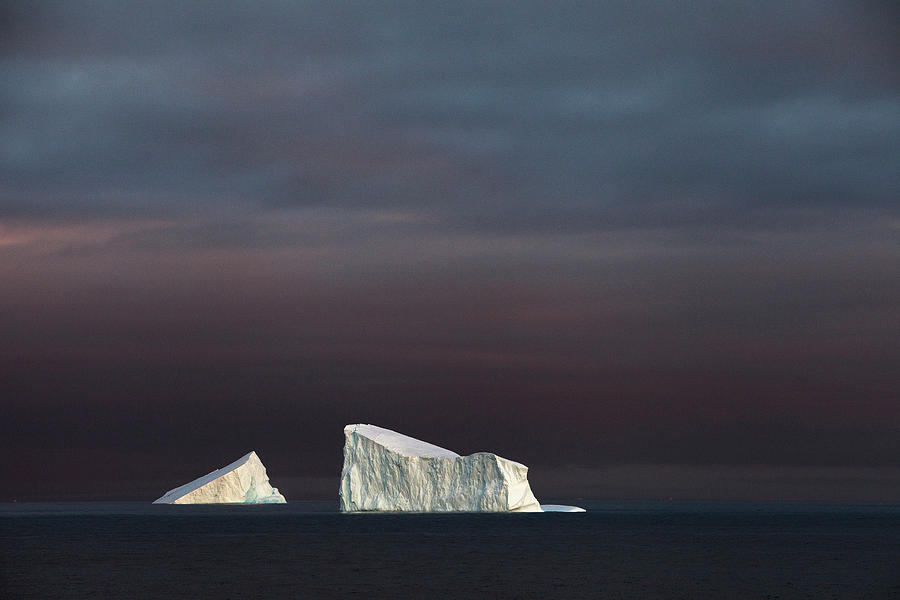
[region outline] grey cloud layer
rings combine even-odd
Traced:
[[[427,222],[471,230],[583,230],[674,225],[798,226],[797,209],[817,208],[806,220],[833,218],[833,211],[862,208],[896,216],[900,155],[900,85],[884,7],[851,3],[802,3],[743,6],[713,3],[568,3],[378,4],[343,3],[149,4],[94,3],[11,7],[11,33],[0,62],[4,115],[0,128],[0,213],[6,216],[174,214],[202,207],[262,211],[284,207],[414,208],[435,217]]]
[[[751,2],[472,2],[210,1],[4,2],[0,7],[0,399],[11,418],[0,421],[0,478],[37,489],[55,479],[85,486],[100,465],[132,473],[162,472],[176,462],[189,474],[232,453],[234,443],[283,453],[281,476],[324,476],[341,467],[332,434],[347,422],[372,422],[476,450],[489,447],[530,464],[623,462],[896,466],[900,441],[896,378],[900,363],[900,71],[894,31],[897,12],[885,3],[841,1]],[[572,493],[656,493],[608,470],[591,470],[597,487]],[[691,488],[724,481],[719,473],[663,470],[644,471],[644,480],[689,479]],[[726,483],[734,497],[752,498],[760,472]],[[895,500],[875,489],[868,499]]]

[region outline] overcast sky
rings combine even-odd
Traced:
[[[372,422],[466,453],[485,449],[529,464],[537,496],[652,496],[825,498],[900,500],[900,52],[897,11],[888,2],[518,2],[5,2],[0,15],[0,441],[0,498],[107,497],[150,498],[256,449],[289,498],[336,496],[344,423]]]

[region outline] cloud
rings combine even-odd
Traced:
[[[755,223],[763,211],[773,224],[798,207],[874,207],[891,216],[900,181],[891,166],[900,159],[896,78],[890,39],[878,11],[840,3],[805,3],[768,9],[710,4],[672,5],[617,3],[498,4],[451,8],[393,2],[374,11],[358,6],[219,3],[183,5],[168,3],[131,7],[102,3],[49,6],[33,13],[13,6],[13,36],[0,63],[6,116],[0,128],[4,216],[175,214],[200,205],[220,211],[293,207],[392,208],[432,211],[451,227],[476,230],[593,230],[680,222],[684,225]]]
[[[103,451],[134,438],[138,454],[173,438],[180,451],[209,452],[221,441],[220,421],[187,430],[208,414],[246,416],[255,423],[238,439],[270,441],[269,422],[284,428],[282,454],[306,453],[313,477],[331,472],[311,441],[297,450],[295,427],[331,428],[366,420],[524,459],[663,463],[684,462],[887,465],[896,457],[896,395],[900,198],[900,81],[891,7],[841,1],[746,4],[714,2],[379,2],[159,2],[3,3],[0,54],[0,386],[29,424],[15,440],[22,447],[46,440]],[[115,432],[96,436],[81,433],[80,407]]]

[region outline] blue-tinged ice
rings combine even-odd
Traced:
[[[541,504],[540,507],[543,512],[586,512],[585,509],[580,507],[567,505],[549,504]]]

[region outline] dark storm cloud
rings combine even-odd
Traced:
[[[149,4],[89,3],[12,8],[13,35],[3,59],[3,211],[7,216],[67,212],[74,214],[176,213],[190,206],[360,207],[415,206],[463,229],[533,230],[656,226],[663,223],[777,223],[780,213],[799,207],[874,207],[891,213],[900,183],[895,166],[900,160],[900,86],[885,11],[849,3],[803,3],[776,5],[596,3],[473,3],[449,7],[391,3],[374,8],[359,4]]]

